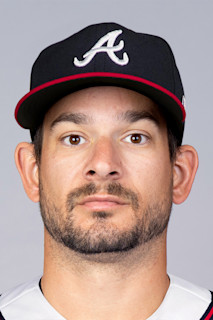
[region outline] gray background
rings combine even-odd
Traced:
[[[213,289],[213,252],[212,248],[213,238],[213,212],[212,208],[213,188],[213,162],[212,121],[213,117],[212,102],[213,82],[212,78],[213,66],[213,0],[207,0],[146,0],[98,0],[17,0],[0,0],[0,89],[1,125],[0,144],[1,148],[0,189],[0,292],[5,290],[21,282],[29,280],[42,272],[43,254],[43,234],[38,205],[30,202],[24,192],[20,178],[16,170],[13,158],[15,146],[20,141],[29,141],[29,134],[15,123],[13,116],[15,106],[18,101],[29,89],[29,77],[32,64],[41,50],[48,45],[67,37],[88,24],[107,21],[115,21],[137,31],[160,35],[168,41],[173,49],[182,78],[185,90],[187,102],[187,115],[184,142],[195,146],[199,154],[200,164],[197,176],[190,196],[184,204],[178,206],[174,206],[169,230],[168,253],[168,271],[203,286]]]

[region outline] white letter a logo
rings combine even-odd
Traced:
[[[99,39],[97,43],[87,52],[83,55],[84,60],[80,61],[77,57],[74,58],[74,62],[75,66],[79,67],[83,67],[90,63],[91,61],[97,53],[103,52],[107,53],[110,59],[115,63],[122,66],[128,64],[129,60],[128,56],[126,52],[123,55],[123,59],[119,59],[115,54],[115,52],[122,50],[124,47],[124,42],[125,41],[121,40],[118,45],[114,46],[114,44],[117,38],[122,32],[122,30],[116,30],[106,34],[106,35]],[[106,43],[107,41],[107,46],[102,46]]]

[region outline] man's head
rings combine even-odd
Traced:
[[[28,121],[33,136],[39,126],[35,139],[38,147],[38,140],[42,141],[42,149],[41,158],[36,157],[33,144],[21,144],[17,147],[16,160],[28,196],[34,201],[40,201],[41,212],[46,229],[53,239],[71,249],[83,253],[93,253],[126,251],[161,237],[165,233],[171,210],[172,202],[180,203],[186,199],[190,190],[197,167],[197,154],[191,146],[180,146],[171,162],[171,136],[173,145],[181,143],[183,130],[183,107],[177,97],[166,89],[149,81],[132,80],[132,76],[127,79],[123,74],[110,75],[102,74],[98,76],[90,75],[83,82],[80,73],[76,79],[63,81],[63,86],[56,84],[57,100],[43,112],[42,120],[29,119],[29,113],[25,108],[29,107],[28,101],[32,98],[34,102],[45,97],[49,104],[49,88],[54,96],[52,83],[34,90],[18,105],[17,118]],[[76,68],[84,68],[101,54],[112,64],[118,64],[120,69],[131,62],[127,50],[119,59],[116,53],[124,47],[119,44],[115,47],[115,40],[120,33],[113,38],[109,32],[106,37],[97,42],[92,51],[85,54],[83,62],[76,58],[72,60]],[[65,96],[59,99],[58,93],[61,89]],[[106,41],[108,47],[101,48]],[[39,106],[33,115],[38,114]],[[70,95],[66,90],[70,87]],[[159,98],[159,103],[154,102]],[[147,69],[153,69],[149,65]],[[72,89],[72,83],[76,89]],[[53,49],[57,51],[57,46]]]

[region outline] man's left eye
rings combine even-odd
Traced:
[[[135,134],[131,134],[124,138],[123,141],[133,144],[144,144],[147,140],[148,139],[145,135],[137,133],[133,133]]]
[[[82,137],[83,136],[72,134],[74,135],[70,135],[63,139],[63,140],[66,145],[70,145],[75,146],[85,143],[86,140]]]

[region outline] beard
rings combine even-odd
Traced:
[[[80,198],[98,193],[101,189],[93,183],[90,183],[74,190],[67,195],[65,209],[56,206],[52,198],[48,197],[48,194],[44,190],[41,180],[40,181],[40,209],[44,225],[48,232],[55,241],[76,252],[87,255],[105,253],[113,253],[124,252],[145,244],[159,237],[166,229],[169,221],[172,205],[172,187],[170,187],[162,202],[156,200],[144,208],[139,204],[139,197],[136,193],[129,189],[125,188],[119,183],[113,182],[107,185],[103,190],[108,194],[117,196],[129,201],[134,213],[134,222],[128,230],[122,231],[115,224],[108,222],[113,213],[109,211],[102,211],[92,212],[93,224],[85,230],[82,226],[76,225],[75,212],[75,208]]]

